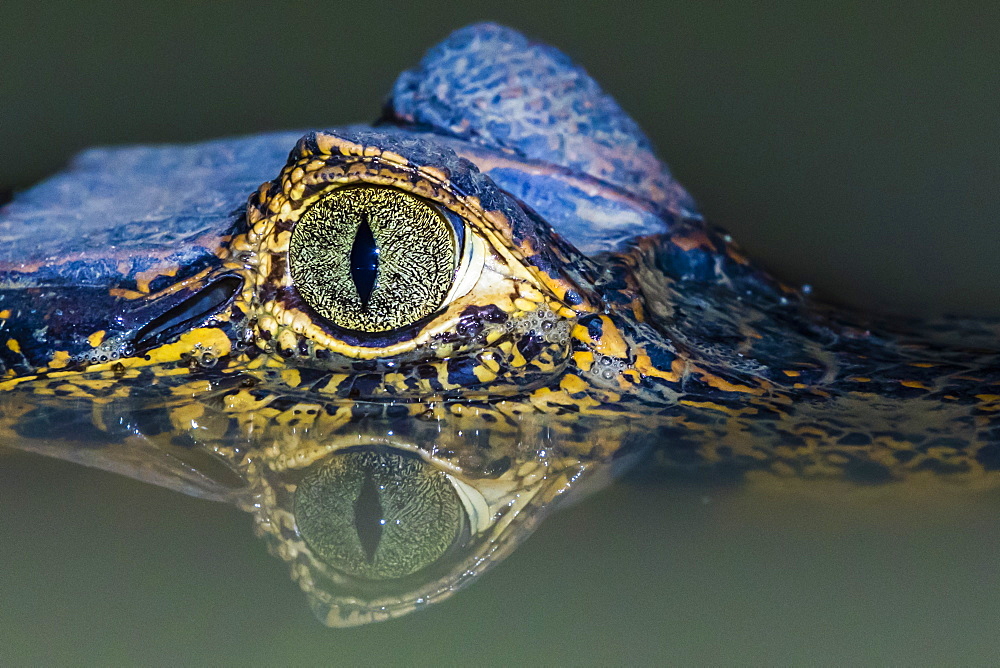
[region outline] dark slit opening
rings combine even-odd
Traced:
[[[361,223],[357,230],[350,257],[351,275],[356,287],[363,308],[366,308],[375,286],[378,270],[378,250],[376,241],[368,221],[368,215],[363,213]]]
[[[354,506],[355,526],[361,546],[369,563],[373,563],[381,538],[384,526],[383,510],[380,500],[380,496],[377,484],[370,473],[366,470],[364,480]]]
[[[235,276],[226,276],[212,283],[200,291],[153,320],[138,331],[133,344],[137,352],[160,344],[181,333],[191,326],[196,324],[217,313],[227,306],[242,286],[242,279]]]

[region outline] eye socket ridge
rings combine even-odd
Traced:
[[[316,313],[340,329],[361,334],[384,334],[405,328],[430,316],[474,286],[479,273],[467,271],[486,255],[481,243],[475,243],[477,235],[467,232],[465,221],[441,206],[401,190],[382,186],[358,185],[333,189],[309,206],[293,228],[288,247],[288,267],[296,291]]]

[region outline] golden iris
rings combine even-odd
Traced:
[[[449,221],[432,205],[417,197],[395,189],[369,186],[335,189],[313,205],[303,214],[292,232],[289,248],[290,272],[296,288],[305,301],[319,314],[344,329],[368,332],[384,332],[407,326],[431,314],[441,306],[454,280],[458,252],[455,232]]]

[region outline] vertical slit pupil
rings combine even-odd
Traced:
[[[357,229],[356,236],[352,246],[350,261],[352,279],[355,285],[362,307],[367,308],[368,302],[375,287],[378,271],[378,247],[370,226],[367,212],[362,212],[361,217],[361,222]]]

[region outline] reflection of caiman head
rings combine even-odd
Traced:
[[[391,430],[377,437],[372,431],[326,441],[323,450],[281,465],[273,461],[250,467],[251,477],[259,480],[259,487],[243,501],[276,554],[292,563],[292,573],[309,597],[318,616],[330,626],[344,626],[390,618],[443,599],[499,561],[533,530],[557,497],[580,493],[606,477],[608,468],[564,454],[552,436],[523,422],[508,438],[493,439],[486,429],[476,434],[452,433],[444,422],[431,423],[441,438],[432,440],[401,438]],[[490,442],[489,455],[477,457],[472,448],[461,447],[467,454],[456,458],[447,446],[438,452],[439,445],[469,437]],[[470,455],[480,460],[461,462]]]

